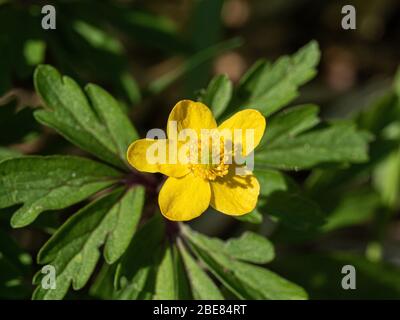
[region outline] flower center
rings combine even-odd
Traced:
[[[213,139],[206,141],[200,141],[195,145],[190,148],[190,156],[189,154],[190,162],[189,167],[195,176],[197,176],[207,180],[214,180],[218,177],[222,177],[228,174],[229,166],[226,155],[224,151],[224,140],[221,138],[216,141]]]
[[[222,177],[226,175],[228,172],[229,165],[221,163],[221,164],[215,166],[203,165],[202,164],[196,165],[189,165],[190,168],[194,174],[194,175],[202,178],[208,180],[214,180],[218,177]]]

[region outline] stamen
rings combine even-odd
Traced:
[[[209,146],[206,154],[208,161],[207,163],[202,163],[202,155],[201,142],[199,142],[197,146],[193,146],[193,147],[189,149],[193,152],[189,155],[190,161],[189,167],[195,175],[204,179],[213,181],[219,177],[222,177],[228,174],[229,166],[226,162],[228,156],[224,154],[224,143],[223,139],[218,139],[219,143],[213,143]],[[197,147],[197,150],[194,149]]]

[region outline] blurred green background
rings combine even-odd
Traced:
[[[318,203],[327,215],[327,222],[320,230],[305,233],[279,226],[266,214],[262,224],[246,224],[222,215],[207,214],[192,223],[194,228],[210,235],[225,238],[239,234],[243,228],[251,229],[271,238],[277,248],[277,259],[272,264],[273,270],[304,287],[312,298],[400,298],[400,133],[400,80],[393,82],[400,60],[400,2],[395,0],[331,1],[305,0],[263,0],[103,1],[86,0],[74,1],[14,1],[0,0],[0,157],[16,154],[79,154],[83,153],[50,129],[41,126],[32,118],[32,112],[40,103],[33,89],[32,76],[35,66],[42,63],[52,64],[62,73],[71,76],[82,84],[92,82],[101,85],[121,101],[141,135],[153,127],[163,127],[170,110],[177,100],[197,97],[200,89],[206,87],[213,75],[224,73],[235,83],[258,58],[273,60],[284,54],[292,53],[312,39],[318,40],[322,54],[318,77],[302,88],[296,103],[313,102],[321,106],[321,118],[328,120],[348,118],[356,119],[359,127],[373,133],[376,139],[371,143],[370,162],[345,168],[330,167],[290,173],[290,177],[303,186],[306,194]],[[0,270],[11,270],[25,286],[12,286],[0,277],[0,298],[26,298],[30,296],[30,280],[36,267],[31,265],[37,252],[48,236],[75,208],[66,209],[61,215],[44,215],[30,227],[13,231],[8,223],[13,208],[0,210],[0,246],[6,247],[15,246],[14,261],[6,261],[0,256]],[[343,264],[353,264],[357,270],[357,290],[343,291],[340,285]],[[41,7],[46,4],[54,5],[57,12],[57,30],[41,30]],[[357,14],[357,30],[343,30],[341,26],[341,7],[346,4],[354,4]],[[88,298],[86,291],[73,294],[81,298]]]

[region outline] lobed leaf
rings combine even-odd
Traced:
[[[40,122],[56,130],[68,140],[81,148],[114,165],[124,168],[126,161],[125,152],[128,145],[127,141],[131,142],[137,138],[137,133],[115,99],[99,87],[92,85],[85,87],[90,101],[75,81],[68,77],[62,77],[56,69],[47,65],[41,65],[35,70],[34,81],[36,90],[48,109],[39,110],[34,113],[35,118]]]
[[[270,147],[277,143],[294,137],[307,130],[312,128],[320,122],[318,115],[319,107],[311,104],[301,105],[284,110],[271,118],[269,122],[260,147],[258,147],[258,151],[263,146],[267,145]]]
[[[188,299],[191,295],[188,281],[178,252],[176,247],[168,242],[164,246],[164,250],[163,255],[157,269],[155,288],[154,300],[167,300]]]
[[[19,204],[24,204],[14,214],[11,220],[12,227],[23,227],[33,222],[41,212],[48,210],[62,209],[72,205],[85,199],[89,196],[115,183],[120,173],[114,169],[105,165],[88,159],[72,156],[27,156],[5,160],[0,163],[0,209]]]
[[[237,90],[233,106],[241,108],[254,108],[259,110],[266,116],[270,115],[288,104],[298,96],[298,87],[310,80],[317,74],[316,66],[320,58],[320,52],[316,41],[312,41],[291,56],[284,56],[278,59],[273,65],[264,60],[258,61],[242,78]]]
[[[287,227],[295,230],[308,231],[320,227],[325,221],[325,216],[318,205],[314,202],[297,193],[293,192],[276,191],[266,198],[265,203],[258,209],[262,212],[273,216],[279,219],[280,222]]]
[[[275,143],[270,146],[267,144],[262,151],[255,154],[255,160],[256,168],[272,167],[287,170],[295,170],[308,169],[319,164],[340,162],[338,163],[360,163],[368,160],[368,143],[369,137],[363,132],[357,131],[353,124],[339,123],[326,128],[320,129],[299,135],[300,136],[285,139]]]
[[[271,169],[265,168],[257,168],[254,172],[259,182],[260,186],[260,196],[267,196],[277,191],[295,191],[299,189],[299,188],[294,181],[283,173],[279,171]]]
[[[111,232],[108,235],[104,250],[104,256],[107,262],[111,264],[118,260],[126,250],[130,243],[137,226],[140,220],[142,209],[144,204],[145,190],[143,186],[136,186],[128,190],[118,204],[118,215],[116,215],[116,220]]]
[[[176,284],[176,275],[175,271],[174,260],[171,247],[167,244],[163,253],[163,256],[157,270],[155,290],[154,300],[172,300],[177,299]]]
[[[55,268],[57,286],[55,290],[47,290],[38,285],[34,293],[33,299],[60,299],[64,297],[71,283],[75,290],[81,289],[88,281],[100,257],[99,248],[105,243],[105,250],[104,255],[110,264],[120,258],[127,248],[134,233],[140,216],[144,198],[144,190],[141,186],[127,190],[118,189],[86,206],[79,211],[64,223],[62,227],[56,232],[42,248],[38,255],[38,263],[43,264],[51,264]],[[120,234],[122,228],[126,229]]]
[[[223,284],[227,288],[240,299],[302,299],[306,298],[306,294],[303,289],[292,283],[280,277],[276,274],[266,269],[257,266],[242,262],[230,257],[220,250],[220,242],[216,239],[212,239],[191,230],[186,226],[184,231],[189,240],[193,250],[199,258],[205,263],[207,267]]]
[[[192,294],[188,275],[185,269],[183,258],[175,242],[172,246],[172,250],[174,261],[175,283],[176,299],[182,300],[193,299],[193,294]]]
[[[269,262],[273,260],[275,255],[274,248],[272,244],[269,240],[262,236],[250,231],[246,231],[238,238],[229,239],[225,245],[225,251],[228,255],[237,259],[258,264],[264,264]]]
[[[162,243],[164,235],[165,224],[160,215],[156,215],[136,232],[126,253],[119,263],[115,277],[116,294],[115,298],[120,299],[150,299],[154,296],[157,271],[157,266],[160,261],[160,247],[162,250]]]
[[[377,136],[380,136],[384,129],[394,121],[394,119],[400,119],[400,105],[398,102],[398,97],[392,92],[388,92],[374,101],[371,106],[364,110],[359,113],[356,117],[356,121],[358,125],[361,129],[367,130]]]
[[[380,206],[380,199],[376,192],[369,190],[359,190],[348,194],[338,201],[337,205],[335,207],[328,215],[325,223],[322,227],[323,231],[329,231],[363,223],[373,216],[373,215]]]
[[[138,134],[132,125],[129,119],[122,111],[116,100],[106,91],[98,86],[93,84],[86,85],[87,94],[101,122],[106,127],[110,137],[111,138],[120,158],[126,162],[126,152],[132,141],[138,138]]]
[[[213,78],[207,88],[203,93],[200,100],[206,105],[210,107],[214,115],[216,119],[224,112],[228,105],[232,96],[233,87],[232,83],[226,75],[218,75]]]
[[[224,298],[218,288],[206,273],[191,256],[187,251],[184,246],[180,242],[179,249],[185,263],[186,271],[188,275],[193,296],[197,300],[223,300]]]
[[[117,266],[117,264],[110,265],[106,263],[104,263],[89,290],[89,294],[93,297],[98,298],[96,299],[110,300],[114,299],[115,293],[114,282],[114,278]]]

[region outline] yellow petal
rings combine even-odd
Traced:
[[[158,200],[161,212],[164,216],[170,220],[177,221],[187,221],[195,218],[201,215],[209,206],[211,194],[209,182],[193,175],[194,174],[189,174],[181,178],[168,178],[162,187],[160,191]]]
[[[182,129],[194,129],[200,138],[200,129],[214,129],[218,127],[211,111],[207,106],[202,103],[189,100],[182,100],[175,105],[170,114],[168,120],[167,133],[169,138],[172,139],[174,134],[172,129],[175,122],[178,134]]]
[[[127,155],[128,162],[139,171],[152,173],[159,172],[168,176],[177,177],[183,176],[190,172],[190,170],[187,165],[179,164],[178,161],[171,162],[168,157],[170,148],[174,147],[170,141],[162,139],[155,140],[151,139],[140,139],[132,143],[128,148]]]
[[[245,109],[247,110],[240,111],[236,113],[228,119],[223,122],[217,129],[221,132],[225,129],[231,130],[232,133],[232,139],[234,136],[234,132],[232,132],[235,129],[241,129],[241,141],[232,141],[235,143],[241,142],[242,146],[242,155],[246,155],[250,153],[257,146],[261,140],[265,130],[266,125],[266,121],[264,116],[258,111],[253,109]],[[254,140],[247,143],[246,133],[247,129],[254,130]],[[251,134],[251,131],[248,132]],[[248,143],[249,145],[247,148]],[[249,150],[246,149],[249,148]]]
[[[215,209],[225,214],[237,216],[251,212],[256,206],[260,188],[257,178],[253,175],[241,176],[235,175],[235,170],[230,170],[228,174],[223,177],[210,182],[211,192],[211,200],[210,205]]]

